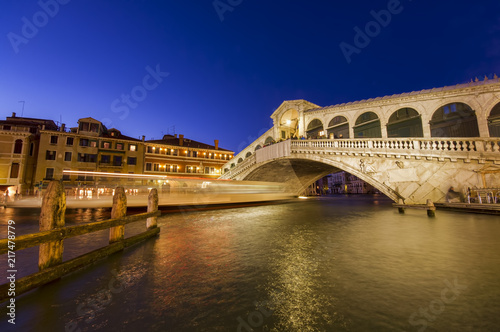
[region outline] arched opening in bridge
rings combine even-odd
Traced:
[[[387,124],[387,131],[388,137],[423,137],[423,130],[421,118],[420,114],[416,110],[412,108],[401,108],[395,112],[391,115]]]
[[[430,122],[431,136],[434,137],[479,137],[479,131],[478,124],[475,112],[469,105],[462,103],[451,103],[439,108],[439,109],[434,113]]]
[[[262,146],[261,145],[257,145],[254,150],[255,151],[256,151],[262,148]]]
[[[308,124],[306,132],[308,138],[322,138],[324,135],[324,127],[322,122],[318,119],[314,119]]]
[[[381,131],[381,125],[380,120],[377,115],[373,112],[366,112],[359,116],[355,123],[354,130],[354,138],[382,138]]]
[[[251,156],[252,154],[250,151],[246,153],[245,158],[247,158]]]
[[[329,138],[333,134],[334,139],[335,138],[349,138],[349,127],[348,120],[343,116],[336,116],[329,122],[327,130],[327,135]]]
[[[500,103],[499,103],[494,106],[494,107],[490,113],[489,117],[488,118],[488,124],[490,137],[500,137]]]
[[[293,137],[297,137],[298,125],[298,119],[299,115],[298,111],[294,109],[290,109],[285,112],[281,117],[279,124],[280,139],[284,140]]]
[[[284,159],[278,158],[261,164],[249,169],[247,174],[243,174],[241,179],[248,181],[259,181],[280,182],[285,184],[288,192],[293,192],[298,195],[303,192],[312,184],[330,174],[343,171],[347,174],[345,179],[341,181],[343,186],[342,191],[337,190],[337,193],[358,193],[371,191],[372,192],[380,192],[395,201],[399,198],[398,193],[386,184],[378,181],[370,171],[370,165],[368,161],[364,168],[368,173],[361,171],[358,165],[351,166],[341,161],[325,159],[321,161],[312,160],[301,158]],[[367,183],[366,187],[363,182]]]
[[[275,140],[271,137],[270,136],[266,138],[264,146],[267,146],[275,143]]]

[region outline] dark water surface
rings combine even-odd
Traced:
[[[163,215],[158,221],[162,231],[159,237],[124,251],[83,270],[17,298],[15,327],[7,323],[5,303],[1,309],[0,331],[244,331],[414,331],[500,331],[500,218],[496,216],[457,213],[438,210],[435,218],[428,218],[425,211],[409,210],[401,216],[382,195],[381,196],[330,197],[301,200],[288,204]],[[20,234],[37,231],[37,210],[0,210],[0,236],[5,237],[7,219],[15,219]],[[97,248],[106,245],[108,233],[102,232],[65,242],[65,260],[80,255],[85,248]],[[68,212],[68,224],[109,218],[109,210],[74,210]],[[37,248],[17,252],[17,264],[21,275],[36,272]],[[3,254],[0,261],[2,282],[5,282],[6,260]],[[125,232],[133,233],[144,227],[143,223]]]

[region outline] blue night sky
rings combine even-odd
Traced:
[[[271,125],[269,116],[284,100],[305,99],[322,106],[423,89],[468,82],[472,78],[500,74],[500,2],[494,1],[378,1],[272,1],[226,0],[214,1],[104,0],[2,0],[0,14],[0,117],[4,118],[14,111],[21,115],[21,100],[25,101],[24,117],[49,118],[75,127],[77,119],[90,116],[133,137],[160,138],[164,134],[174,132],[207,143],[219,138],[221,147],[238,151]],[[369,41],[358,38],[356,47],[356,27],[364,31],[368,24],[371,36]],[[373,11],[391,14],[379,18],[385,27],[374,23]],[[341,43],[348,49],[350,64],[340,47]],[[44,13],[43,3],[51,15]]]

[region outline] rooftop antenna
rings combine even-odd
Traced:
[[[18,102],[24,104],[22,106],[22,110],[21,117],[23,117],[24,109],[25,101],[20,101]]]

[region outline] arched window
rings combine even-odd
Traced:
[[[233,162],[230,167],[233,168],[235,167],[235,164]]]
[[[320,133],[324,131],[324,127],[322,122],[321,121],[317,119],[314,119],[308,124],[306,132],[308,138],[318,138],[320,137]]]
[[[262,148],[262,146],[260,145],[258,145],[256,146],[254,151],[256,151]]]
[[[490,137],[500,137],[500,103],[497,103],[490,113],[489,117],[488,118],[488,125],[489,129]]]
[[[290,109],[283,113],[281,117],[279,124],[280,139],[287,139],[296,136],[298,128],[298,122],[299,114],[297,110],[293,109]]]
[[[250,152],[251,151],[247,152],[245,158],[247,158],[251,156],[253,154]]]
[[[15,141],[14,149],[14,153],[17,154],[18,154],[22,153],[23,141],[20,139],[19,139]]]
[[[329,122],[327,130],[327,136],[330,137],[333,133],[335,138],[349,138],[349,126],[348,122],[346,118],[342,116],[336,116]]]
[[[240,158],[238,159],[238,163],[240,163],[244,161],[242,160],[244,159]]]
[[[388,137],[423,137],[423,130],[421,118],[420,114],[416,110],[412,108],[401,108],[392,114],[389,119],[387,126]]]
[[[477,120],[474,109],[473,111],[470,106],[463,103],[450,103],[436,110],[430,122],[431,136],[434,137],[479,137],[479,132]]]
[[[359,116],[355,123],[354,130],[354,138],[378,138],[382,137],[381,132],[381,127],[380,120],[376,114],[372,112],[366,112]]]
[[[271,137],[270,136],[266,138],[265,142],[265,146],[275,143],[275,140]]]

